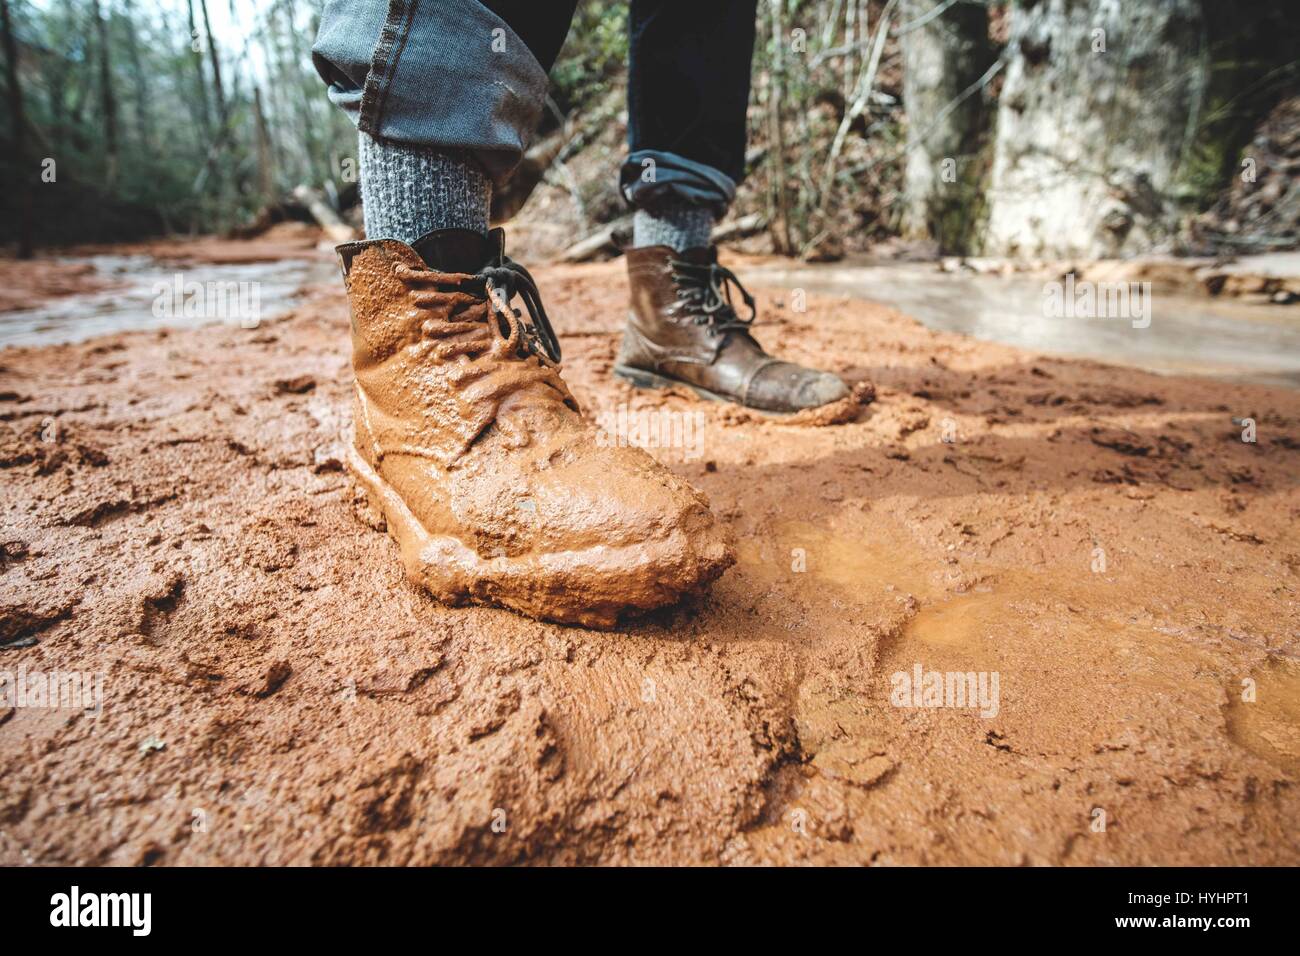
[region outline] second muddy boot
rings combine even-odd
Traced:
[[[703,589],[735,560],[702,495],[641,450],[608,441],[581,415],[559,372],[560,350],[530,275],[502,254],[500,229],[487,236],[468,230],[442,230],[408,245],[394,240],[368,240],[339,246],[352,314],[355,443],[348,448],[349,468],[397,542],[409,576],[446,603],[495,603],[542,619],[612,627],[621,611],[656,608]],[[528,317],[510,301],[515,295],[527,307]]]
[[[750,325],[754,316],[754,300],[730,271],[717,263],[715,247],[691,249],[681,253],[663,245],[626,250],[631,298],[631,309],[615,373],[641,387],[685,386],[705,398],[733,402],[770,413],[789,413],[821,406],[848,396],[849,390],[836,375],[805,368],[769,355],[751,334]],[[742,298],[744,315],[739,313],[732,301],[733,289]]]

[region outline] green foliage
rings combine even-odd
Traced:
[[[1181,166],[1177,188],[1181,200],[1197,212],[1213,204],[1238,171],[1243,152],[1260,121],[1280,99],[1300,88],[1300,62],[1294,54],[1300,39],[1300,25],[1293,14],[1268,0],[1242,0],[1234,5],[1205,4],[1204,11],[1206,22],[1204,40],[1205,90],[1196,125]]]
[[[562,111],[582,109],[602,96],[625,75],[628,53],[627,13],[625,4],[585,0],[577,8],[568,39],[550,73],[551,94]]]

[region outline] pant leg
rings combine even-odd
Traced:
[[[751,63],[755,37],[757,0],[632,0],[629,29],[629,155],[619,174],[624,197],[635,206],[650,209],[668,196],[711,207],[720,215],[731,204],[737,184],[743,179]]]
[[[499,186],[518,164],[540,119],[546,91],[546,73],[559,51],[577,0],[550,0],[530,6],[518,0],[327,0],[312,53],[314,67],[329,87],[328,96],[367,134],[404,143],[470,151]]]
[[[568,34],[578,0],[478,0],[485,6],[503,20],[525,43],[545,72],[549,73]]]

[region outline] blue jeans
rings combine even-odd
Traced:
[[[312,53],[316,69],[328,86],[328,96],[368,135],[400,142],[469,151],[498,185],[504,182],[519,162],[542,115],[548,72],[566,35],[577,0],[327,0]],[[673,198],[725,212],[744,173],[746,119],[757,0],[631,0],[629,22],[629,155],[619,172],[623,195],[634,206],[651,210]]]

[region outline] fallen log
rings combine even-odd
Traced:
[[[632,217],[628,215],[615,220],[570,246],[560,255],[560,261],[571,263],[601,260],[618,256],[632,240]],[[751,213],[715,227],[711,234],[711,242],[720,243],[760,233],[767,227],[767,219],[762,213]]]
[[[767,217],[760,213],[751,213],[720,224],[713,229],[710,238],[713,243],[718,244],[756,234],[766,229],[768,222]]]
[[[357,236],[355,231],[345,223],[326,201],[322,193],[304,184],[300,184],[293,189],[292,195],[302,204],[321,227],[327,237],[332,241],[338,243],[355,240]]]
[[[599,230],[567,248],[560,257],[560,261],[571,263],[591,261],[609,258],[619,255],[624,247],[630,243],[632,235],[632,217],[628,215],[606,225]]]

